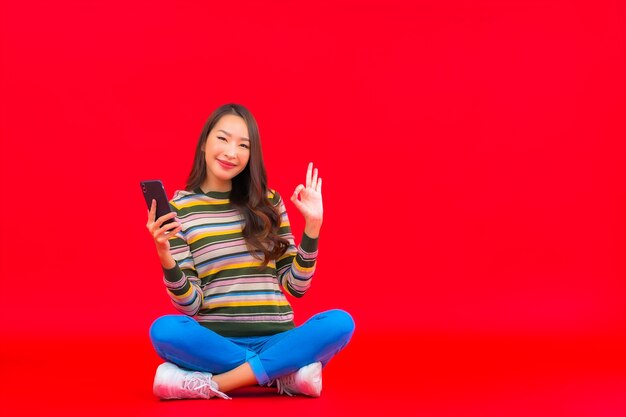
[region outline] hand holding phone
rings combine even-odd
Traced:
[[[159,180],[148,180],[140,182],[145,201],[149,209],[148,214],[148,221],[146,226],[154,239],[158,250],[160,254],[169,252],[169,240],[175,237],[176,233],[180,232],[182,228],[180,224],[174,220],[176,213],[171,210],[162,182]]]
[[[171,212],[169,203],[163,184],[160,180],[146,180],[140,182],[140,183],[145,200],[149,210],[152,208],[152,200],[156,200],[156,210],[155,219],[157,220]],[[169,219],[162,224],[168,224],[174,221],[173,219]]]

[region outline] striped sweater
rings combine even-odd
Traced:
[[[294,328],[293,311],[281,288],[295,297],[301,297],[309,288],[315,268],[318,239],[313,239],[304,234],[300,244],[296,249],[284,203],[276,191],[268,191],[268,197],[281,215],[280,235],[288,240],[290,244],[287,250],[279,259],[270,261],[267,266],[262,267],[262,260],[252,256],[248,250],[242,235],[243,217],[229,202],[230,192],[203,192],[198,188],[192,192],[177,190],[169,205],[177,214],[177,218],[182,225],[182,231],[170,241],[170,251],[177,264],[171,269],[164,269],[165,286],[174,306],[182,313],[192,316],[202,325],[224,336],[231,337],[271,335]]]

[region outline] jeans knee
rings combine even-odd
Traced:
[[[157,318],[150,327],[149,331],[149,335],[151,340],[153,344],[167,343],[171,339],[174,332],[173,331],[184,317],[179,316],[175,315],[168,315]]]
[[[351,315],[347,311],[336,309],[329,312],[331,314],[333,322],[333,326],[338,336],[347,340],[349,340],[354,332],[355,328],[355,324],[354,320]]]

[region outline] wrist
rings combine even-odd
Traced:
[[[158,251],[158,256],[159,256],[162,267],[166,269],[171,269],[175,267],[176,266],[176,262],[169,251],[169,250],[165,251]]]
[[[317,221],[315,222],[308,222],[305,224],[304,233],[311,238],[315,239],[319,237],[320,230],[321,230],[322,223],[321,221]]]

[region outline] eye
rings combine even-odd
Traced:
[[[227,140],[223,137],[219,136],[217,137],[219,141],[220,140],[226,141]]]
[[[243,144],[239,145],[246,149],[249,149],[249,146],[246,144]]]

